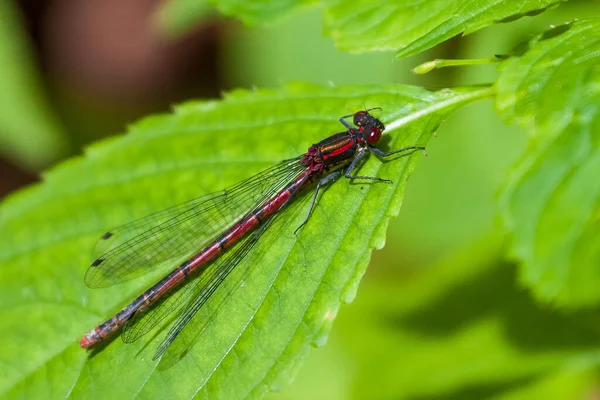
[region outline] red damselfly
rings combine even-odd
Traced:
[[[308,222],[321,188],[343,174],[344,178],[388,182],[392,181],[378,177],[353,175],[361,160],[371,152],[381,158],[424,147],[410,146],[386,153],[374,146],[379,140],[385,128],[383,123],[369,113],[370,109],[343,116],[339,120],[348,130],[332,135],[308,148],[306,153],[292,159],[285,160],[227,189],[198,198],[137,220],[105,233],[98,241],[94,254],[95,259],[85,274],[85,283],[92,288],[104,287],[123,282],[151,271],[159,265],[185,257],[185,261],[115,315],[86,334],[79,342],[82,347],[89,348],[101,342],[124,326],[122,337],[125,342],[133,342],[174,312],[183,309],[158,348],[154,357],[159,358],[241,260],[246,256],[280,211],[284,208],[304,189],[317,181],[316,187],[306,219],[295,231]],[[353,117],[353,126],[348,120]]]

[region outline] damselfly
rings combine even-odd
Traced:
[[[370,114],[371,109],[344,116],[338,119],[348,130],[332,135],[309,147],[306,153],[292,159],[285,160],[227,189],[198,198],[129,223],[103,234],[96,245],[95,258],[85,276],[85,283],[92,288],[104,287],[123,282],[149,272],[158,266],[170,261],[188,259],[143,293],[118,313],[86,334],[79,342],[82,347],[89,348],[101,342],[124,326],[122,337],[125,342],[132,342],[148,332],[173,312],[183,309],[158,348],[154,358],[160,357],[241,260],[249,253],[278,213],[282,210],[304,189],[316,182],[316,188],[305,220],[295,231],[308,222],[321,188],[343,174],[344,178],[388,182],[392,181],[383,178],[353,174],[360,162],[371,152],[381,158],[424,147],[410,146],[386,153],[374,146],[379,140],[385,128],[382,122]],[[353,117],[353,126],[348,120]]]

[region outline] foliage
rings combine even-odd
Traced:
[[[361,397],[401,398],[561,397],[580,396],[595,382],[593,370],[597,367],[597,287],[599,197],[594,172],[598,170],[598,118],[600,18],[592,18],[547,29],[499,61],[497,80],[488,84],[439,90],[387,83],[328,87],[300,83],[273,90],[231,91],[218,101],[196,101],[177,106],[171,113],[148,117],[130,126],[126,135],[94,144],[80,157],[70,159],[45,172],[43,182],[12,195],[0,204],[0,327],[5,346],[0,354],[0,393],[6,397],[199,398],[257,397],[290,384],[310,346],[324,345],[341,303],[352,300],[374,249],[384,247],[389,218],[398,214],[407,182],[423,153],[417,152],[385,164],[370,158],[360,172],[393,179],[393,184],[352,184],[342,179],[323,194],[308,225],[296,236],[289,231],[304,219],[309,195],[301,197],[275,223],[235,272],[245,276],[239,288],[233,279],[222,284],[222,294],[235,290],[216,315],[217,300],[207,304],[188,329],[192,346],[175,348],[158,362],[150,360],[166,326],[130,346],[117,339],[88,355],[75,345],[81,334],[114,313],[164,272],[112,288],[91,292],[81,280],[94,239],[111,227],[234,183],[278,161],[304,152],[309,145],[342,128],[337,121],[341,114],[368,107],[381,106],[390,150],[411,144],[430,145],[430,137],[451,113],[472,102],[494,97],[496,111],[507,123],[522,126],[528,134],[527,148],[502,189],[499,203],[514,265],[502,259],[502,235],[481,241],[445,264],[401,280],[367,282],[365,301],[338,322],[351,332],[339,339],[344,352],[331,357],[367,361],[354,370],[346,365],[339,369],[353,378],[339,391]],[[420,53],[461,33],[469,34],[490,25],[535,15],[561,4],[561,0],[385,2],[323,0],[324,30],[340,48],[353,51],[394,50],[399,57]],[[210,6],[252,25],[266,23],[318,3],[310,1],[207,1],[171,0],[160,13],[161,28],[177,35],[210,13]],[[567,314],[546,309],[549,304],[571,310],[582,305],[591,308]],[[515,275],[544,307],[514,287]],[[378,339],[365,343],[368,334]]]
[[[386,277],[367,279],[362,283],[358,298],[340,313],[329,341],[337,347],[329,352],[311,352],[304,370],[319,371],[306,382],[294,382],[286,393],[303,393],[293,398],[315,398],[337,379],[346,377],[342,387],[352,395],[345,398],[388,398],[427,399],[550,398],[565,399],[585,397],[595,380],[595,372],[588,367],[597,363],[599,329],[596,322],[600,316],[600,311],[580,311],[568,314],[538,307],[534,299],[514,285],[517,265],[501,260],[502,236],[497,234],[474,241],[470,247],[418,275],[396,282]],[[344,366],[355,360],[363,360],[348,367]]]
[[[108,290],[89,292],[79,281],[92,239],[113,226],[167,206],[226,186],[281,159],[292,157],[337,127],[336,110],[361,108],[363,103],[381,105],[393,119],[391,149],[405,142],[424,145],[443,117],[460,104],[490,95],[489,88],[432,92],[414,87],[397,85],[378,87],[317,87],[297,84],[280,91],[232,92],[219,102],[196,102],[177,107],[172,115],[150,117],[132,126],[127,136],[92,146],[83,158],[74,159],[46,173],[45,182],[4,202],[0,227],[2,263],[1,296],[4,307],[0,318],[5,340],[23,343],[4,352],[4,365],[19,365],[20,369],[3,371],[3,388],[13,387],[14,394],[31,389],[32,381],[46,386],[48,371],[60,368],[67,357],[72,364],[86,367],[61,374],[66,386],[55,388],[57,397],[92,395],[96,397],[150,396],[154,393],[176,393],[185,398],[197,392],[229,398],[261,393],[280,381],[289,381],[289,370],[312,343],[324,340],[340,302],[351,299],[374,247],[381,247],[389,216],[397,214],[406,181],[420,153],[386,164],[371,161],[362,171],[395,179],[392,185],[365,185],[361,188],[346,182],[329,189],[306,227],[297,238],[283,228],[298,225],[305,216],[306,202],[301,202],[271,228],[239,270],[250,269],[240,296],[233,296],[190,354],[170,369],[168,356],[158,368],[151,360],[157,340],[130,346],[117,341],[88,359],[86,353],[72,345],[74,338],[102,319],[108,318],[118,307],[149,284],[149,279]],[[325,247],[321,238],[327,234],[339,238]],[[240,377],[235,385],[225,384],[233,372]],[[16,319],[23,310],[45,310]],[[25,294],[19,282],[31,281]],[[114,385],[117,379],[126,379],[130,385]],[[416,114],[420,117],[409,125],[405,121]],[[130,364],[137,354],[143,362]],[[17,326],[30,326],[26,333]],[[371,204],[378,204],[376,213]]]
[[[0,3],[0,57],[2,73],[0,75],[0,151],[4,155],[32,171],[38,170],[54,162],[66,153],[68,145],[65,137],[55,117],[50,111],[47,101],[41,93],[36,72],[31,66],[31,56],[25,39],[17,33],[21,30],[19,16],[10,0]]]
[[[600,139],[598,129],[600,124],[600,19],[596,18],[558,26],[532,39],[522,56],[509,59],[502,66],[496,86],[498,90],[497,106],[507,121],[519,123],[529,130],[531,138],[528,150],[516,167],[502,197],[504,217],[513,234],[512,255],[523,261],[521,280],[543,300],[567,306],[595,305],[600,299],[596,284],[600,281],[600,237],[597,233],[600,186],[593,184],[600,167]]]
[[[524,2],[517,0],[493,0],[485,2],[469,0],[453,1],[449,2],[445,0],[426,1],[380,0],[376,1],[362,0],[325,0],[321,3],[314,1],[285,0],[270,0],[258,2],[239,0],[197,2],[189,0],[176,0],[167,3],[162,11],[169,18],[161,26],[168,32],[180,32],[190,25],[191,21],[205,18],[208,4],[212,5],[226,15],[234,16],[248,24],[263,23],[290,12],[298,7],[313,4],[323,8],[325,33],[333,38],[339,48],[355,52],[381,50],[398,50],[398,57],[413,55],[428,49],[459,34],[469,34],[495,23],[509,22],[527,16],[533,16],[559,4],[565,0],[537,0]]]

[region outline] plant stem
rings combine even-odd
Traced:
[[[495,56],[490,58],[468,59],[437,59],[430,61],[424,63],[419,65],[412,70],[414,74],[426,74],[434,69],[438,69],[446,67],[458,66],[473,65],[482,65],[501,61],[503,58]]]

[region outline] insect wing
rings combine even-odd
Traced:
[[[274,217],[270,217],[272,218],[257,230],[240,242],[233,251],[229,252],[214,264],[209,272],[200,277],[201,278],[196,280],[201,282],[196,287],[195,295],[192,297],[184,310],[174,323],[159,346],[153,358],[154,360],[159,358],[175,340],[196,314],[207,302],[239,263],[244,259],[267,229]],[[236,280],[228,282],[228,292],[220,296],[221,301],[217,306],[209,321],[204,321],[202,327],[197,331],[200,335],[204,329],[218,314],[225,300],[229,298],[240,286],[240,281],[251,271],[248,269],[242,274],[235,273]]]
[[[299,163],[300,158],[283,161],[225,190],[207,195],[142,218],[105,233],[98,241],[95,252],[95,259],[86,272],[85,281],[90,288],[105,287],[126,281],[147,273],[166,262],[179,262],[190,257],[239,219],[260,207],[263,203],[293,180],[306,168]]]

